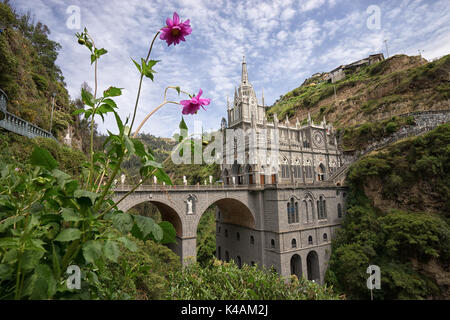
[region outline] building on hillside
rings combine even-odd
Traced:
[[[326,266],[331,249],[331,240],[342,221],[345,209],[345,188],[335,185],[328,180],[342,164],[333,126],[324,120],[319,124],[314,124],[309,115],[303,126],[298,119],[293,124],[287,119],[281,122],[275,114],[272,122],[267,119],[263,93],[259,102],[252,84],[248,80],[247,65],[244,57],[240,86],[235,91],[233,102],[227,101],[228,109],[228,122],[223,118],[222,127],[224,148],[222,170],[222,179],[226,185],[242,185],[248,189],[263,190],[254,193],[254,197],[260,197],[259,203],[256,213],[260,217],[254,227],[247,227],[242,214],[242,223],[239,222],[240,208],[237,203],[226,210],[234,210],[237,217],[230,221],[224,219],[225,215],[220,209],[216,209],[216,257],[227,261],[232,259],[240,266],[244,264],[256,264],[275,268],[280,275],[288,276],[293,274],[323,283]],[[259,149],[254,146],[267,146],[266,150]]]
[[[346,65],[342,65],[334,69],[327,74],[326,80],[332,83],[334,83],[345,78],[345,76],[351,73],[359,71],[362,67],[366,66],[371,65],[384,60],[384,56],[383,53],[381,53],[370,55],[365,58],[351,63]]]

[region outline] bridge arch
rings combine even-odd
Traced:
[[[203,215],[207,209],[214,205],[218,206],[221,216],[221,221],[224,223],[237,225],[252,229],[256,227],[256,217],[254,212],[240,199],[232,197],[219,197],[206,202],[200,209],[199,207],[198,213],[199,213],[194,224],[195,226],[195,230],[197,230],[200,220]]]
[[[149,198],[138,197],[138,198],[131,199],[124,204],[123,205],[119,205],[119,209],[125,212],[140,204],[149,203],[155,206],[159,211],[161,215],[162,220],[170,222],[174,227],[176,231],[176,235],[181,238],[186,232],[185,227],[179,212],[183,212],[177,205],[166,199],[162,198],[155,199]]]

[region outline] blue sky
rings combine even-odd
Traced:
[[[426,60],[450,54],[450,7],[447,0],[390,0],[386,1],[310,0],[250,1],[204,0],[155,1],[115,0],[108,1],[42,0],[14,0],[10,3],[22,13],[29,11],[39,20],[48,25],[51,31],[50,38],[63,45],[57,61],[63,72],[71,98],[79,97],[81,83],[85,81],[94,88],[93,68],[90,64],[88,50],[77,43],[74,33],[82,30],[68,29],[66,22],[71,14],[66,13],[69,6],[74,5],[80,8],[81,28],[86,27],[94,37],[97,47],[108,49],[108,53],[99,60],[99,92],[111,85],[125,89],[123,96],[117,99],[121,114],[124,118],[132,112],[138,87],[139,75],[130,57],[136,60],[146,56],[149,45],[156,31],[164,26],[166,17],[171,17],[175,10],[183,20],[190,19],[193,32],[180,45],[167,47],[165,41],[157,40],[151,58],[162,61],[154,68],[157,72],[154,83],[149,79],[144,80],[137,120],[141,119],[163,100],[165,86],[176,85],[189,92],[204,91],[203,97],[211,98],[212,102],[206,112],[201,109],[197,115],[184,117],[189,127],[193,129],[193,120],[200,120],[206,130],[220,128],[221,117],[226,117],[226,98],[234,96],[234,87],[239,85],[242,56],[246,55],[249,77],[259,99],[263,89],[266,105],[272,105],[279,96],[297,87],[307,78],[316,72],[329,71],[342,64],[346,64],[378,52],[386,53],[384,40],[388,41],[389,55],[399,54],[418,55],[421,49]],[[181,106],[167,105],[156,113],[146,124],[142,131],[159,136],[171,137],[181,118]],[[115,130],[113,117],[98,125],[101,131]],[[367,9],[374,5],[380,10],[379,28],[373,25],[375,12]],[[176,93],[170,97],[178,100]]]

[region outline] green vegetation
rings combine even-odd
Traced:
[[[367,156],[355,163],[349,170],[348,179],[350,189],[347,214],[342,226],[333,242],[333,247],[326,278],[337,290],[348,293],[351,298],[366,299],[371,296],[366,287],[366,269],[369,264],[375,264],[381,267],[381,290],[374,291],[375,299],[423,299],[431,297],[448,297],[447,289],[438,279],[449,277],[450,245],[450,229],[449,225],[450,199],[450,123],[440,126],[426,135],[402,141],[390,146],[384,151]],[[370,198],[374,187],[378,188],[375,194],[381,194],[385,201],[390,201],[388,208],[382,202]],[[431,265],[435,267],[433,272],[428,271]]]
[[[118,260],[118,263],[110,263],[103,273],[99,274],[98,285],[98,289],[100,293],[98,298],[102,299],[125,300],[156,300],[163,299],[166,293],[171,286],[170,275],[181,270],[181,265],[179,257],[168,248],[152,241],[140,241],[133,237],[128,238],[136,244],[137,250],[134,252],[127,250],[122,244],[120,247],[121,255]]]
[[[53,139],[45,138],[38,138],[32,139],[12,133],[6,132],[0,132],[0,162],[8,164],[14,163],[21,168],[29,159],[35,146],[38,146],[47,149],[60,165],[60,169],[74,176],[79,176],[82,170],[82,165],[86,158],[82,152],[60,144]]]
[[[34,23],[30,14],[20,15],[5,2],[0,2],[0,25],[5,29],[0,35],[0,88],[5,91],[9,99],[8,107],[9,111],[30,122],[37,125],[46,130],[50,129],[50,113],[52,102],[52,94],[55,93],[55,107],[52,132],[56,137],[62,137],[62,132],[70,125],[75,125],[75,118],[69,114],[76,109],[70,101],[61,71],[55,63],[61,45],[47,38],[50,32],[47,26],[40,22]]]
[[[317,76],[307,80],[299,87],[282,96],[266,113],[270,119],[276,112],[279,119],[295,116],[299,110],[310,112],[314,121],[321,121],[324,116],[336,126],[342,128],[351,123],[355,118],[361,123],[372,121],[375,114],[388,112],[393,116],[413,111],[432,109],[441,102],[449,99],[450,89],[448,82],[448,72],[450,72],[450,54],[436,61],[425,63],[418,57],[410,57],[403,55],[397,55],[386,60],[364,67],[359,70],[349,74],[343,79],[333,84],[321,80],[321,76]],[[328,99],[334,95],[334,86],[336,90],[336,99]]]
[[[255,266],[244,265],[242,268],[238,268],[233,262],[227,263],[216,260],[207,267],[203,267],[196,263],[188,266],[170,276],[171,287],[166,297],[167,299],[198,300],[310,300],[334,300],[339,299],[338,295],[329,287],[319,285],[313,282],[303,279],[297,279],[294,275],[287,283],[277,275],[269,270]]]
[[[389,136],[403,127],[416,124],[413,116],[402,116],[404,117],[395,116],[389,119],[378,121],[369,121],[361,125],[348,127],[342,130],[343,134],[341,142],[343,150],[361,150],[363,149],[373,142]]]
[[[215,206],[211,206],[213,207],[208,208],[200,219],[197,231],[197,262],[202,266],[206,266],[210,264],[211,260],[215,258],[216,244],[216,233],[215,210]]]

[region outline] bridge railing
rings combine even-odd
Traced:
[[[236,184],[232,185],[220,184],[196,185],[172,185],[174,186],[157,184],[147,185],[143,185],[139,186],[136,190],[137,192],[144,191],[178,191],[201,190],[253,190],[270,189],[297,188],[320,187],[331,187],[336,185],[333,181],[320,181],[322,182],[307,183],[281,184]],[[119,184],[115,187],[115,191],[120,192],[127,192],[133,189],[134,185]]]
[[[32,124],[21,118],[7,111],[6,104],[8,99],[6,93],[0,89],[0,127],[20,135],[26,136],[30,138],[43,137],[55,139],[53,135],[49,132],[37,126]]]

